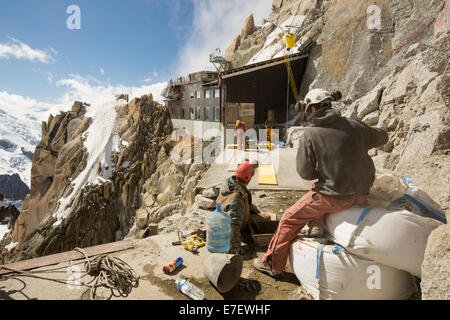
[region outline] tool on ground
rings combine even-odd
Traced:
[[[171,273],[174,271],[183,264],[183,259],[180,257],[176,259],[176,260],[169,264],[163,267],[163,272],[167,274]]]
[[[258,290],[258,285],[256,280],[252,279],[240,279],[238,283],[238,286],[244,287],[248,292],[252,293],[256,293]]]
[[[178,231],[178,240],[185,240],[187,236],[188,237],[196,235],[203,239],[204,240],[206,240],[206,228],[200,228],[196,230],[191,232],[186,235],[182,235],[184,234],[180,231]]]
[[[200,228],[186,235],[183,235],[181,231],[178,231],[178,240],[185,240],[187,236],[188,237],[191,236],[196,235],[203,239],[204,240],[206,240],[206,228]]]
[[[193,235],[187,240],[180,240],[172,243],[173,246],[180,245],[184,245],[185,249],[193,253],[198,253],[198,249],[202,247],[206,244],[204,239],[197,235]]]

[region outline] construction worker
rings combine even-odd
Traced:
[[[317,181],[312,185],[312,190],[305,195],[295,204],[284,212],[283,216],[263,258],[254,260],[254,267],[258,270],[276,278],[282,275],[288,258],[290,241],[294,240],[307,222],[321,219],[327,214],[338,212],[356,205],[364,205],[375,178],[375,166],[368,153],[370,149],[383,146],[388,140],[388,135],[384,130],[370,127],[359,121],[342,117],[339,111],[332,109],[331,104],[339,96],[322,89],[315,89],[308,93],[305,98],[307,119],[310,125],[305,131],[298,150],[296,165],[297,171],[303,179]]]
[[[266,120],[265,123],[265,127],[267,135],[267,146],[269,151],[273,150],[272,149],[271,141],[272,135],[272,128],[269,123],[270,122]]]
[[[253,176],[258,165],[257,163],[252,163],[246,161],[237,167],[235,174],[224,181],[221,187],[219,196],[216,201],[221,205],[222,210],[231,216],[231,231],[230,248],[229,253],[236,254],[242,253],[241,242],[241,231],[247,227],[249,221],[252,202],[251,194],[247,187]]]
[[[240,150],[245,150],[246,146],[245,133],[247,130],[247,126],[245,122],[238,120],[236,121],[235,130],[235,136],[237,136],[238,148]]]

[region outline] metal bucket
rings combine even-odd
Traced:
[[[241,274],[243,266],[243,259],[241,255],[237,255],[214,253],[207,257],[204,263],[204,274],[209,280],[217,289],[220,293],[224,293],[228,292],[234,288],[237,284]]]

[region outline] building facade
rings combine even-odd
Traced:
[[[204,71],[191,74],[186,77],[181,77],[174,81],[170,81],[167,88],[163,92],[172,119],[205,121],[216,122],[221,122],[221,96],[218,78],[219,74],[216,72]]]

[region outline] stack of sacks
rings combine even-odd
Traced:
[[[369,197],[369,204],[375,207],[354,207],[340,212],[327,215],[326,226],[329,237],[321,243],[310,239],[299,240],[291,244],[290,259],[294,271],[302,284],[315,299],[406,299],[417,291],[414,276],[421,278],[421,267],[429,235],[435,229],[446,222],[445,213],[428,195],[419,188],[412,186],[388,171],[377,171],[377,177]]]
[[[290,262],[293,269],[302,286],[317,300],[406,300],[418,291],[414,279],[409,273],[353,255],[341,247],[334,244],[326,245],[327,241],[318,241],[314,239],[299,239],[290,245]]]

